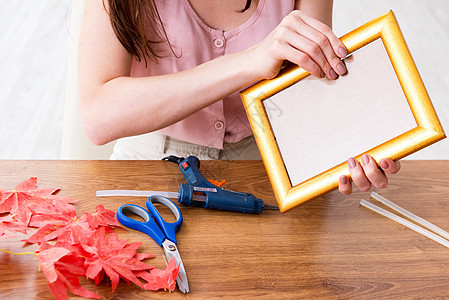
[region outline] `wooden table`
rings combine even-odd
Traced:
[[[360,198],[369,199],[369,193],[356,192],[349,197],[333,192],[284,213],[265,211],[256,215],[208,210],[200,208],[180,206],[184,217],[184,225],[178,233],[178,245],[186,268],[190,286],[190,294],[145,291],[122,282],[113,294],[109,283],[94,286],[90,281],[83,281],[83,285],[107,299],[180,298],[206,299],[217,298],[273,299],[292,298],[360,299],[399,298],[449,298],[449,249],[359,205]],[[100,204],[114,211],[123,203],[144,204],[146,198],[117,197],[95,198],[95,190],[123,189],[176,191],[184,180],[176,165],[161,161],[0,161],[0,188],[11,189],[19,182],[32,176],[38,177],[39,188],[61,187],[60,195],[81,200],[76,204],[77,212],[94,212],[94,207]],[[390,185],[379,193],[396,203],[443,228],[449,229],[449,161],[403,161],[401,173],[390,177]],[[0,252],[0,299],[52,299],[46,280],[33,255],[15,256]],[[252,193],[269,204],[276,203],[261,161],[202,161],[201,169],[205,176],[212,179],[227,179],[226,189]],[[162,250],[148,237],[131,230],[118,229],[119,237],[144,242],[140,251],[154,253],[157,257],[148,263],[165,268]],[[23,243],[17,240],[3,240],[0,248],[20,252],[34,250],[33,245],[22,250]]]

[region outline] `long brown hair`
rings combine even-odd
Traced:
[[[109,14],[111,25],[117,37],[126,50],[140,61],[143,59],[147,64],[147,58],[154,59],[160,58],[162,56],[156,51],[154,46],[168,41],[161,18],[159,14],[154,0],[107,0],[108,4],[107,10]],[[105,0],[102,1],[106,9]]]
[[[107,0],[108,6],[106,9],[105,0],[103,0],[103,4],[109,15],[112,27],[118,39],[128,52],[136,57],[139,61],[144,60],[147,64],[147,58],[154,61],[163,56],[163,54],[156,50],[158,45],[162,43],[167,43],[172,53],[177,57],[169,40],[162,21],[156,6],[155,0]],[[244,8],[239,12],[244,12],[250,7],[252,0],[247,0]]]

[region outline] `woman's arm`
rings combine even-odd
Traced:
[[[311,34],[311,28],[316,25],[313,19],[300,12],[296,11],[287,16],[275,30],[262,42],[246,50],[212,60],[189,70],[165,75],[134,78],[130,77],[130,72],[132,57],[119,42],[110,24],[109,17],[100,0],[87,0],[79,46],[79,78],[82,114],[86,132],[93,143],[100,145],[122,137],[146,133],[166,127],[231,94],[244,86],[261,79],[274,77],[279,71],[284,60],[289,60],[302,66],[316,76],[322,76],[323,70],[329,78],[333,78],[329,66],[338,62],[335,52],[344,46],[330,31],[323,34],[329,38],[329,42],[323,44],[307,42],[303,35]],[[311,39],[324,36],[316,34],[317,29],[313,29]],[[319,60],[324,69],[320,69],[313,59]],[[299,26],[304,22],[313,23],[309,26]]]
[[[295,9],[300,10],[307,14],[308,16],[312,17],[321,22],[325,24],[330,28],[332,28],[333,4],[333,0],[297,0],[295,5]]]
[[[87,0],[86,4],[85,15],[79,43],[79,78],[81,102],[83,120],[87,134],[93,143],[100,145],[118,138],[150,132],[172,124],[219,100],[251,82],[258,79],[259,75],[245,67],[250,59],[245,52],[216,59],[189,70],[168,75],[134,78],[130,77],[130,72],[132,57],[124,48],[117,39],[110,24],[109,17],[99,0]]]

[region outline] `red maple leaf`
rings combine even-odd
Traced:
[[[67,299],[67,294],[66,289],[75,294],[83,297],[101,299],[101,297],[95,293],[88,290],[81,286],[78,277],[86,275],[82,260],[72,252],[69,245],[69,249],[60,246],[61,244],[53,246],[43,243],[36,253],[43,271],[48,281],[48,286],[56,299]]]
[[[106,226],[104,227],[113,226],[120,226],[120,225],[115,215],[115,212],[110,210],[105,209],[103,205],[99,205],[95,208],[97,212],[93,214],[85,213],[86,216],[89,224],[92,229],[96,229],[101,226]]]
[[[27,229],[27,227],[25,224],[18,222],[17,221],[13,219],[11,215],[8,215],[4,217],[0,217],[0,239],[5,239],[9,238],[16,237],[14,234],[10,234],[6,233],[6,230],[10,232],[11,233],[21,232],[22,233],[26,233]]]
[[[24,241],[30,243],[40,243],[52,240],[56,238],[62,242],[68,242],[75,243],[79,241],[79,237],[75,236],[81,232],[86,235],[92,234],[94,231],[89,225],[86,217],[84,216],[80,218],[77,217],[75,209],[66,209],[63,205],[59,210],[55,210],[55,206],[40,206],[38,213],[32,216],[29,225],[35,227],[40,227],[35,233]],[[37,206],[32,206],[35,211]]]
[[[75,206],[62,203],[57,203],[49,205],[39,204],[33,204],[28,207],[33,211],[33,215],[29,222],[28,226],[33,227],[39,228],[45,226],[49,222],[57,224],[66,224],[70,220],[77,217]]]
[[[167,265],[166,270],[162,270],[155,268],[149,272],[145,271],[136,271],[134,272],[137,277],[144,279],[147,283],[142,287],[147,290],[151,290],[155,291],[161,289],[167,289],[171,291],[175,290],[176,284],[176,280],[179,270],[176,264],[176,260],[173,256]]]
[[[86,277],[93,279],[97,282],[100,272],[104,272],[110,279],[112,284],[112,290],[116,290],[120,277],[129,283],[130,281],[142,288],[143,287],[139,279],[134,275],[133,271],[149,269],[155,268],[152,266],[144,263],[134,257],[136,255],[135,244],[128,244],[128,240],[119,240],[117,234],[114,233],[107,235],[104,227],[101,227],[93,233],[85,243],[80,246],[84,251],[83,256],[86,257],[85,263],[86,269]]]
[[[61,241],[65,241],[75,243],[83,239],[82,235],[89,235],[100,227],[106,227],[107,231],[111,231],[109,226],[120,226],[113,211],[105,209],[103,205],[97,205],[95,214],[84,213],[85,215],[78,218],[75,209],[72,205],[68,205],[64,203],[60,203],[49,206],[41,205],[29,205],[34,214],[28,225],[32,227],[39,227],[38,231],[25,241],[31,243],[39,243],[55,239],[56,238]]]
[[[74,200],[53,195],[60,190],[58,189],[37,189],[37,177],[32,177],[20,183],[12,191],[0,190],[0,213],[8,212],[17,220],[27,225],[33,213],[28,205],[35,204],[52,205],[55,201],[58,202],[72,203],[76,201]]]

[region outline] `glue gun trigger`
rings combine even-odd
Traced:
[[[210,183],[218,187],[219,187],[223,186],[226,182],[226,180],[218,181],[210,179],[207,179]]]

